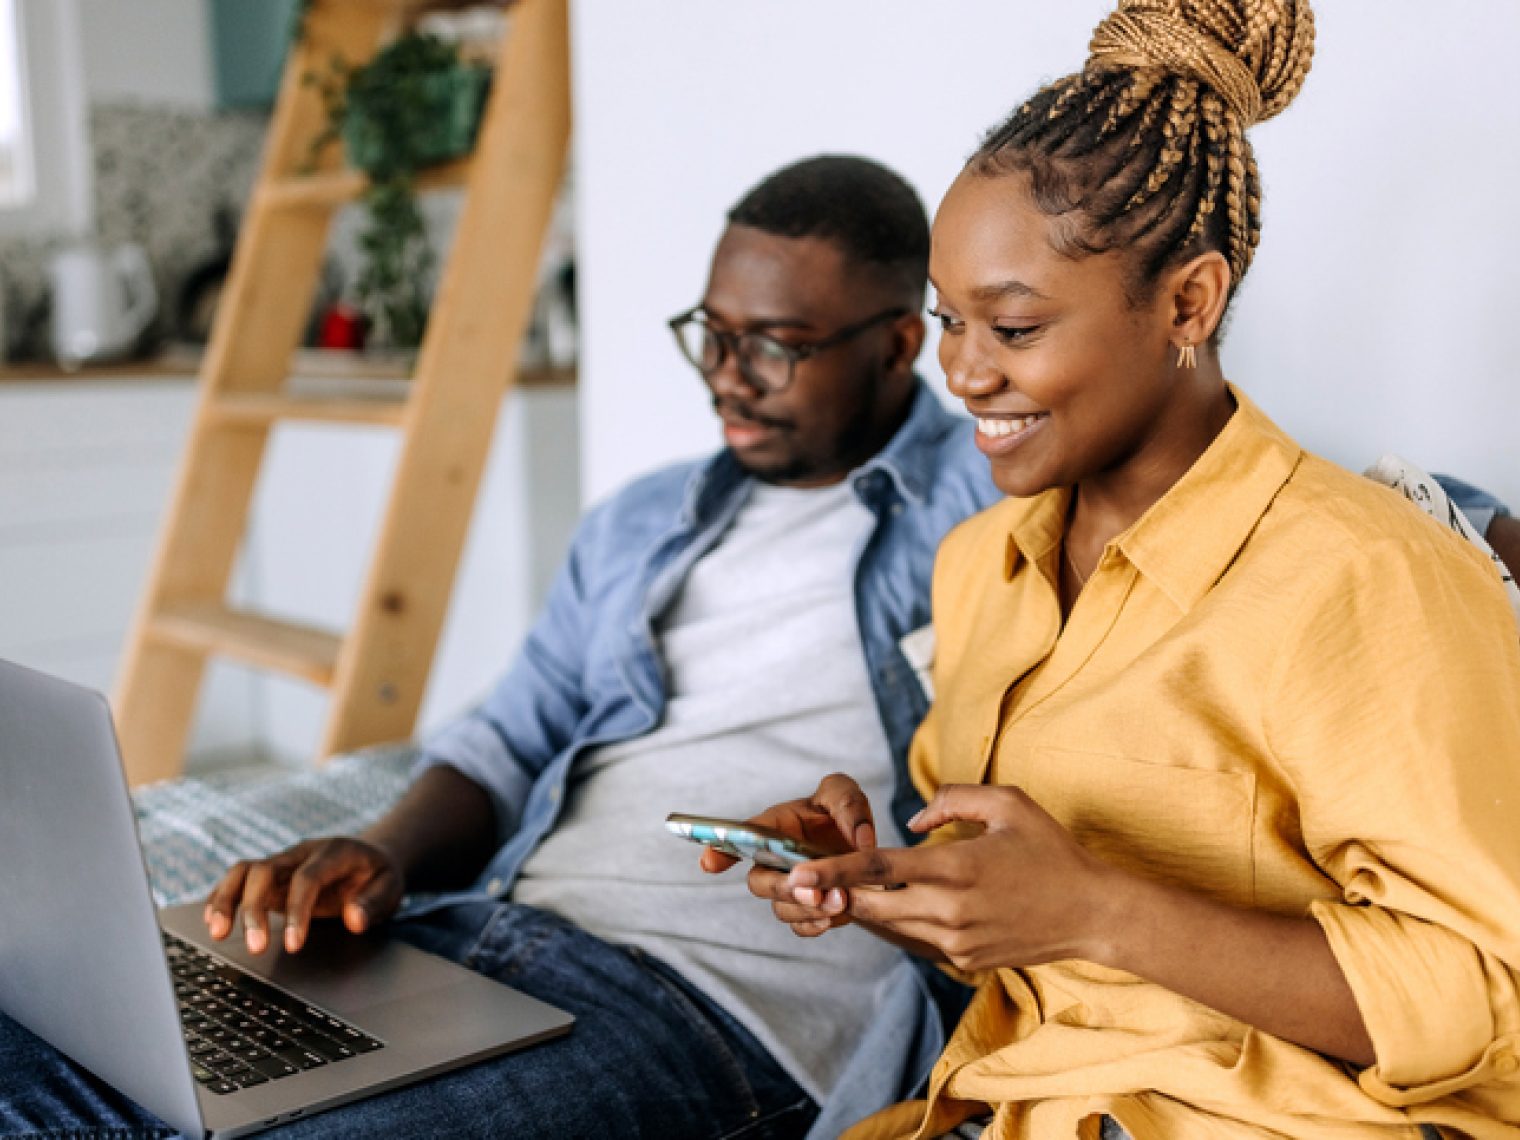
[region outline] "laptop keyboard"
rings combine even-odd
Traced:
[[[226,1094],[375,1051],[384,1045],[351,1025],[300,1000],[166,932],[163,936],[195,1079],[213,1093]]]

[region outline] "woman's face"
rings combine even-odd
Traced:
[[[990,460],[993,479],[1007,495],[1029,496],[1059,485],[1110,483],[1168,457],[1168,422],[1183,410],[1171,339],[1171,304],[1164,288],[1137,306],[1126,292],[1126,265],[1117,251],[1071,259],[1055,251],[1047,234],[1063,221],[1043,215],[1031,201],[1022,175],[986,176],[966,171],[956,181],[941,204],[933,228],[930,275],[936,295],[934,311],[942,326],[939,356],[951,390],[977,419],[976,445]]]

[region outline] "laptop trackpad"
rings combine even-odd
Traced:
[[[315,924],[306,947],[295,956],[274,950],[259,956],[249,954],[239,937],[212,944],[202,923],[200,903],[166,909],[159,914],[163,927],[393,1045],[404,1040],[406,1055],[425,1057],[436,1048],[440,1054],[460,1057],[481,1056],[527,1045],[566,1032],[574,1020],[570,1015],[457,964],[384,935],[384,927],[377,935],[353,936],[334,921]]]
[[[355,1015],[375,1005],[427,993],[450,986],[459,967],[440,969],[444,961],[380,933],[358,937],[346,931],[337,921],[325,920],[313,923],[306,946],[297,954],[288,954],[278,948],[279,927],[275,928],[276,945],[260,956],[248,953],[239,929],[222,942],[211,941],[201,918],[201,904],[190,904],[161,911],[162,927],[267,981],[340,1016]]]

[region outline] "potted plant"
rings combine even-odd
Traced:
[[[420,343],[429,305],[428,284],[435,259],[415,194],[415,175],[419,169],[469,153],[491,79],[488,65],[464,59],[455,45],[431,34],[411,32],[398,38],[362,67],[352,68],[336,59],[331,76],[320,83],[328,115],[327,130],[313,143],[315,150],[340,137],[350,165],[367,173],[371,183],[363,199],[367,218],[358,240],[364,261],[355,286],[357,299],[370,323],[373,341],[393,347],[410,348]]]

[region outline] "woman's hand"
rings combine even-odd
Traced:
[[[873,815],[866,795],[851,777],[837,773],[826,777],[812,796],[774,806],[747,821],[774,829],[825,851],[866,852],[876,849],[876,836]],[[846,891],[822,891],[799,897],[783,873],[755,864],[749,872],[748,887],[753,895],[771,902],[774,915],[800,936],[811,938],[850,921]],[[704,871],[721,874],[739,860],[708,847],[699,860]]]
[[[1084,851],[1068,831],[1021,790],[1014,787],[946,785],[909,824],[914,831],[924,833],[956,821],[983,825],[974,838],[903,849],[867,849],[794,867],[782,886],[799,904],[842,897],[848,904],[845,914],[829,915],[834,924],[850,916],[900,942],[920,944],[966,972],[1025,966],[1066,958],[1097,960],[1096,941],[1104,936],[1108,906],[1120,874]],[[869,886],[901,888],[886,890],[862,890]]]

